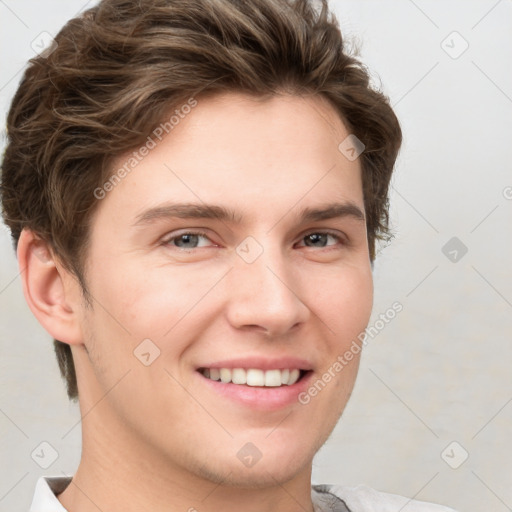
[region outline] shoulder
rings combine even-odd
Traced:
[[[454,509],[437,504],[416,500],[399,495],[382,492],[363,484],[353,487],[338,485],[314,485],[313,488],[317,493],[330,494],[339,498],[344,502],[351,512],[396,512],[400,511],[407,512],[456,512]]]

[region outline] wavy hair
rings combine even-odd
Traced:
[[[351,133],[364,143],[366,149],[360,156],[370,258],[374,261],[376,240],[389,237],[388,187],[402,138],[400,126],[386,96],[371,85],[369,72],[361,62],[346,51],[338,22],[324,0],[104,0],[97,5],[71,20],[60,30],[53,45],[44,53],[30,60],[13,100],[7,117],[7,144],[2,163],[0,188],[4,221],[10,228],[15,247],[23,228],[29,228],[48,243],[63,265],[77,277],[87,298],[84,264],[87,254],[90,218],[98,203],[93,191],[108,179],[113,158],[141,145],[162,120],[163,113],[202,93],[243,92],[264,98],[283,93],[302,95],[322,95],[332,104]],[[71,349],[68,344],[53,340],[61,375],[66,380],[68,397],[77,401],[78,391]]]

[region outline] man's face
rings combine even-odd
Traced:
[[[86,278],[93,306],[79,311],[86,351],[73,346],[84,413],[83,427],[108,446],[126,447],[125,456],[151,461],[152,469],[174,468],[216,481],[242,486],[274,485],[310,469],[312,458],[331,433],[350,396],[357,373],[358,355],[341,369],[335,363],[368,324],[372,303],[372,280],[364,219],[357,217],[357,209],[364,213],[360,163],[346,159],[337,147],[349,134],[334,110],[321,98],[276,97],[264,102],[234,93],[198,100],[198,105],[101,201],[92,219]],[[234,213],[235,218],[194,217],[191,209],[172,210],[178,204],[197,205],[196,214],[210,204]],[[323,210],[334,205],[342,206],[340,216],[301,216],[305,210]],[[217,381],[204,375],[228,377],[234,368],[249,370],[232,372],[233,379],[248,377],[251,385]],[[300,370],[301,379],[294,384],[275,385],[295,375]],[[112,173],[124,164],[130,155],[116,161]],[[313,396],[306,393],[316,382],[318,392]]]

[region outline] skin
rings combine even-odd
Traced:
[[[236,92],[197,99],[199,104],[100,202],[92,218],[90,247],[87,255],[86,280],[93,304],[85,304],[77,281],[32,232],[24,230],[18,250],[25,295],[34,314],[52,336],[71,345],[77,372],[82,419],[82,459],[72,482],[57,499],[71,512],[186,511],[311,511],[311,462],[338,422],[352,391],[359,363],[358,354],[306,405],[296,402],[272,411],[258,411],[212,392],[194,369],[202,363],[247,356],[297,356],[312,362],[314,383],[343,354],[368,324],[374,295],[365,221],[350,215],[306,223],[298,221],[301,208],[348,202],[364,211],[360,163],[346,159],[337,148],[349,133],[331,105],[321,97],[276,96],[264,102]],[[138,215],[165,202],[222,204],[244,218],[240,223],[210,219],[159,218],[135,226]],[[132,353],[148,337],[161,351],[150,366],[143,365]],[[249,265],[235,250],[250,235],[264,251]],[[246,468],[236,454],[249,441],[263,454],[255,465]],[[176,236],[200,228],[207,236],[188,240]],[[328,231],[341,237],[325,236],[313,243],[306,235]],[[113,170],[123,165],[126,156],[116,160]]]

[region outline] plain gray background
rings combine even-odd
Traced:
[[[331,0],[345,36],[360,48],[361,57],[381,82],[402,123],[405,139],[393,181],[391,217],[396,237],[378,258],[374,269],[375,287],[374,322],[397,300],[404,310],[367,342],[353,396],[339,424],[314,461],[314,483],[366,484],[378,489],[477,512],[512,510],[512,377],[512,287],[510,265],[512,258],[512,1]],[[60,378],[50,338],[33,317],[24,301],[15,257],[6,228],[0,225],[0,510],[28,510],[38,476],[73,474],[80,459],[80,417],[77,404],[69,404]],[[0,110],[3,148],[5,114],[26,63],[43,32],[55,35],[66,20],[95,3],[82,0],[0,0]],[[45,470],[30,456],[44,442],[51,443],[59,457]]]

